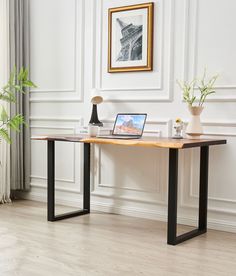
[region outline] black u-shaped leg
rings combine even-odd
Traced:
[[[208,174],[209,152],[209,146],[202,146],[200,150],[200,177],[199,200],[199,215],[198,228],[183,234],[177,237],[177,209],[178,187],[178,149],[169,149],[169,176],[168,199],[168,224],[167,243],[171,245],[175,245],[207,232],[207,212],[208,190]]]
[[[55,221],[82,215],[90,213],[90,144],[84,144],[84,175],[83,198],[83,208],[82,210],[66,213],[59,215],[55,215],[55,141],[48,141],[48,171],[47,194],[47,217],[48,221]]]

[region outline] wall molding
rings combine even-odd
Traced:
[[[51,121],[68,122],[79,122],[77,123],[82,124],[83,121],[81,117],[54,117],[42,116],[34,117],[36,116],[31,116],[30,119],[30,121]]]
[[[75,183],[75,143],[73,143],[73,174],[71,179],[63,179],[55,177],[55,181],[59,183],[59,184],[63,182],[66,183]],[[40,125],[36,125],[34,126],[30,126],[30,128],[39,129],[48,129],[65,130],[71,130],[74,132],[75,132],[75,128],[66,126],[55,126],[51,125],[46,126]],[[39,176],[31,174],[30,176],[31,180],[34,179],[40,179],[45,181],[45,185],[46,183],[47,177],[45,176]]]
[[[116,193],[116,192],[120,191],[129,192],[133,192],[134,194],[128,196],[129,200],[133,200],[137,201],[139,197],[142,202],[150,203],[150,201],[153,203],[164,204],[166,203],[166,196],[165,189],[167,180],[165,179],[167,172],[163,174],[158,174],[158,170],[163,172],[168,169],[164,166],[166,160],[164,152],[160,150],[158,154],[162,155],[161,158],[157,158],[157,160],[155,160],[157,169],[156,182],[157,184],[154,189],[149,190],[133,188],[128,186],[122,187],[111,186],[101,182],[101,166],[100,164],[102,156],[102,146],[96,145],[93,148],[92,154],[93,162],[92,160],[94,176],[93,181],[93,195],[97,195],[99,196],[116,198]],[[165,126],[165,130],[167,137],[170,133],[171,129],[171,120],[167,119],[157,120],[151,119],[146,121],[146,126],[156,126],[160,125]],[[155,134],[157,135],[160,132],[156,129],[149,129],[148,133]],[[103,119],[104,124],[112,124],[114,120],[107,119]],[[127,200],[127,195],[119,195],[117,198]],[[157,198],[155,200],[150,200],[150,193],[151,195],[155,194]],[[144,136],[147,131],[144,129]],[[149,198],[146,200],[143,198]]]
[[[102,175],[101,169],[101,165],[100,165],[102,157],[102,146],[98,145],[95,150],[94,155],[98,157],[96,158],[98,161],[99,162],[94,162],[94,170],[97,171],[97,175],[95,175],[94,182],[94,192],[96,192],[96,188],[107,188],[115,191],[119,190],[120,191],[134,191],[134,192],[150,194],[157,193],[157,194],[161,193],[161,182],[162,184],[161,178],[161,174],[157,174],[157,172],[155,172],[156,174],[156,185],[154,189],[146,190],[143,188],[137,189],[139,188],[134,188],[126,186],[120,187],[119,187],[108,185],[105,183],[101,183],[101,173]],[[157,158],[156,162],[156,167],[160,167],[161,164],[160,159],[161,158]]]
[[[67,183],[75,183],[75,178],[74,173],[72,179],[65,179],[59,178],[55,178],[55,181],[59,183],[59,182],[62,183],[62,182]],[[47,177],[34,175],[31,174],[30,177],[32,179],[38,179],[45,180],[45,184],[46,183]]]
[[[31,117],[30,120],[31,123],[30,128],[33,130],[46,130],[64,130],[68,131],[69,130],[73,133],[75,133],[76,127],[75,125],[67,125],[72,122],[77,122],[79,125],[83,121],[81,117],[77,118],[63,118],[41,117]],[[63,185],[65,182],[68,187],[68,189],[72,189],[69,187],[76,185],[77,188],[71,190],[76,190],[80,192],[82,185],[81,181],[76,180],[76,167],[80,167],[80,171],[79,175],[81,176],[82,175],[82,171],[81,158],[82,152],[80,149],[80,156],[78,161],[76,157],[77,155],[76,151],[78,150],[76,146],[76,143],[72,143],[73,149],[73,157],[72,155],[73,163],[73,169],[72,178],[69,179],[59,178],[56,177],[56,181],[59,186],[58,189],[63,189]],[[47,176],[37,175],[31,174],[31,186],[36,186],[35,182],[42,181],[45,183],[40,185],[42,185],[46,187]],[[56,122],[64,122],[64,125],[55,125]],[[79,166],[75,166],[77,162],[79,162]],[[64,188],[65,192],[67,189],[65,186]],[[46,122],[47,123],[46,125],[42,124]]]
[[[196,75],[197,68],[198,50],[197,46],[199,38],[199,0],[185,0],[185,28],[184,49],[183,72],[183,80],[192,80]],[[236,89],[236,85],[226,85],[228,84],[222,85],[223,84],[214,86],[215,90],[220,90],[226,94],[224,95],[217,95],[217,93],[213,96],[206,99],[207,102],[223,102],[236,101],[236,93],[230,94],[227,95],[227,92]],[[190,75],[186,72],[190,72],[191,71]]]
[[[74,0],[75,10],[74,12],[75,14],[74,31],[75,29],[74,38],[74,59],[75,57],[74,66],[74,80],[73,87],[64,89],[56,88],[50,89],[46,88],[42,89],[31,89],[30,100],[31,103],[38,102],[83,102],[84,95],[84,69],[83,71],[84,65],[84,41],[85,31],[84,24],[85,4],[85,0],[78,1]]]
[[[76,194],[80,194],[80,190],[76,189],[74,189],[66,187],[67,188],[63,187],[55,187],[55,191],[57,192],[58,191],[63,192]],[[46,190],[47,189],[47,185],[46,185],[39,183],[32,183],[30,184],[31,188],[38,188]],[[46,201],[46,198],[45,199]]]
[[[189,170],[189,181],[184,181],[189,183],[188,187],[186,183],[182,183],[181,200],[180,207],[195,208],[198,206],[198,194],[194,194],[194,187],[196,184],[193,168],[197,167],[196,166],[196,159],[199,159],[199,152],[196,157],[196,150],[191,149],[184,154],[184,158],[188,158],[188,160],[182,163],[188,163],[188,168],[183,168],[184,171]],[[236,214],[236,211],[234,207],[229,207],[229,205],[236,206],[236,200],[232,199],[215,197],[213,196],[208,196],[209,207],[208,209],[213,212],[217,212],[229,214]],[[236,121],[223,121],[219,122],[215,121],[206,121],[202,122],[203,126],[227,127],[236,128]],[[212,132],[204,131],[204,134],[213,136],[236,137],[236,133],[226,132],[220,132],[217,130]],[[227,204],[227,207],[220,207],[216,205],[223,204]],[[198,166],[199,168],[199,163]]]

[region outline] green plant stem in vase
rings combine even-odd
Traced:
[[[195,139],[199,139],[200,137],[203,133],[203,129],[201,123],[200,116],[204,108],[203,105],[205,102],[206,98],[210,95],[215,93],[214,86],[216,79],[217,81],[218,75],[216,75],[212,77],[208,80],[206,80],[206,70],[204,70],[204,72],[203,76],[200,80],[196,78],[190,82],[183,82],[177,81],[183,93],[183,97],[184,101],[188,104],[188,108],[191,114],[191,118],[189,123],[186,129],[186,133],[188,137],[188,138]],[[199,90],[200,94],[199,98],[195,94],[195,90]]]

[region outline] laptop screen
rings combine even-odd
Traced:
[[[124,135],[133,136],[131,135],[138,136],[142,136],[143,131],[147,115],[148,114],[118,114],[116,118],[115,125],[114,123],[113,135]]]

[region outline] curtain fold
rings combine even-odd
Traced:
[[[8,0],[0,0],[0,87],[2,88],[7,82],[9,75],[9,8],[9,4]],[[10,202],[10,146],[2,139],[0,139],[0,203]],[[7,111],[9,111],[10,107],[8,103],[0,101],[0,104],[4,106]]]
[[[10,20],[9,24],[10,30],[10,70],[12,71],[15,66],[18,71],[22,66],[29,68],[29,0],[9,0],[9,15]],[[17,133],[12,131],[11,134],[12,143],[10,152],[11,160],[11,190],[28,190],[30,186],[30,131],[28,127],[23,127],[21,132]],[[29,93],[23,94],[17,92],[16,99],[16,104],[11,104],[10,108],[11,116],[15,116],[18,112],[24,115],[26,123],[29,125]]]

